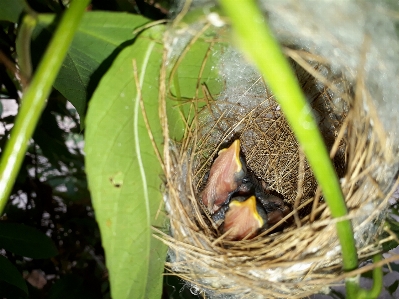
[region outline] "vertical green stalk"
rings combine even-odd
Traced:
[[[341,217],[347,215],[347,210],[339,182],[320,133],[306,100],[293,73],[278,44],[275,40],[263,16],[257,8],[254,0],[233,1],[229,0],[220,0],[222,7],[230,18],[241,49],[250,57],[261,72],[275,96],[307,158],[316,178],[322,189],[326,201],[333,217]],[[358,267],[357,255],[351,222],[347,220],[342,220],[336,224],[337,233],[341,246],[344,270],[349,271]],[[352,279],[347,280],[347,290],[348,298],[355,298],[356,294],[359,289],[357,282]]]
[[[91,0],[74,0],[64,14],[42,59],[30,84],[22,98],[22,103],[9,139],[6,145],[0,161],[0,215],[2,214],[23,160],[28,146],[28,142],[34,131],[45,104],[46,99],[50,93],[53,84],[77,29],[86,7]]]

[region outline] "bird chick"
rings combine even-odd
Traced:
[[[266,192],[268,185],[266,182],[262,181],[259,180],[252,171],[248,170],[247,171],[246,176],[242,179],[241,184],[238,188],[236,193],[241,196],[246,196],[251,194],[255,194],[256,197],[261,196],[266,193]]]
[[[241,240],[246,237],[249,239],[254,237],[258,234],[259,230],[266,227],[268,218],[266,213],[262,206],[257,202],[255,196],[251,196],[248,198],[240,196],[232,198],[229,204],[229,209],[225,213],[225,218],[222,230],[223,233],[227,233],[226,239],[231,240]]]
[[[268,217],[267,221],[267,225],[270,227],[277,223],[281,220],[291,212],[291,209],[286,205],[282,199],[276,196],[271,194],[267,194],[263,193],[263,194],[258,193],[257,198],[262,205],[263,207],[266,211]]]
[[[250,194],[254,194],[257,200],[261,203],[267,214],[267,225],[268,227],[272,226],[277,223],[290,213],[291,209],[286,205],[282,199],[272,194],[268,193],[267,189],[268,185],[264,182],[259,180],[252,171],[248,171],[246,177],[242,181],[242,183],[237,190],[236,194],[244,196]]]
[[[240,155],[240,142],[237,138],[228,148],[220,150],[217,157],[211,167],[207,183],[201,195],[203,204],[207,207],[208,211],[212,214],[219,210],[223,203],[227,201],[230,197],[238,188],[242,183],[242,181],[246,175],[246,168],[242,158]]]

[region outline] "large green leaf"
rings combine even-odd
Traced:
[[[172,74],[170,90],[171,94],[178,98],[186,98],[190,99],[197,98],[202,98],[205,96],[201,87],[200,84],[205,84],[211,94],[218,94],[221,90],[222,86],[219,73],[219,69],[216,67],[219,63],[220,55],[223,48],[223,43],[216,44],[209,41],[215,34],[215,29],[209,29],[192,44],[188,45],[186,51],[178,54],[179,62],[176,61],[176,71]]]
[[[116,299],[135,298],[160,298],[162,287],[162,275],[166,249],[161,242],[152,237],[151,225],[164,226],[165,217],[162,212],[155,218],[162,201],[162,195],[160,189],[162,182],[161,177],[162,169],[153,149],[144,121],[134,79],[133,60],[137,62],[138,73],[144,106],[154,139],[160,149],[162,141],[162,133],[158,111],[158,83],[163,50],[160,36],[164,30],[164,26],[157,26],[148,30],[138,37],[133,45],[126,47],[118,56],[109,70],[102,79],[90,102],[86,125],[86,167],[89,185],[106,255],[106,262],[110,277],[112,298]]]
[[[28,7],[25,1],[23,0],[1,0],[0,3],[0,20],[4,20],[16,23],[18,20],[20,15],[24,9],[28,9]]]
[[[16,223],[12,223],[0,222],[0,249],[5,249],[19,255],[27,257],[39,259],[52,257],[58,254],[58,252],[54,244],[50,238],[43,233],[36,229],[31,227]]]
[[[27,286],[21,274],[15,267],[8,259],[1,255],[0,256],[0,281],[3,281],[16,287],[21,290],[26,294],[28,294],[28,291]],[[3,297],[2,295],[0,292],[0,296]]]
[[[134,30],[151,21],[143,16],[124,13],[106,12],[97,12],[86,13],[83,18],[55,82],[54,87],[64,95],[75,107],[81,118],[81,124],[83,124],[87,101],[91,96],[99,81],[103,74],[107,71],[113,60],[124,47],[133,41],[137,34],[134,34]],[[32,36],[36,41],[33,48],[33,52],[43,45],[48,36],[49,30],[51,31],[54,15],[43,14],[39,16],[39,22]]]

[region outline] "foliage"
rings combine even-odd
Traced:
[[[160,166],[150,168],[152,172],[147,180],[151,187],[144,192],[154,201],[140,203],[138,211],[133,208],[133,214],[128,214],[124,208],[114,215],[113,221],[120,223],[117,240],[105,238],[104,248],[113,248],[107,254],[107,269],[105,262],[100,236],[87,186],[83,150],[85,115],[88,102],[104,74],[108,71],[119,54],[126,48],[125,55],[131,55],[132,50],[140,55],[141,47],[130,46],[149,42],[141,36],[136,43],[137,36],[133,31],[154,19],[164,17],[168,3],[164,0],[150,5],[141,0],[132,5],[129,1],[93,1],[86,13],[64,61],[32,139],[0,223],[0,246],[1,252],[0,295],[5,298],[69,298],[73,297],[92,298],[110,298],[110,293],[108,268],[111,272],[111,280],[121,281],[120,288],[115,284],[113,298],[129,298],[160,297],[162,290],[161,274],[166,251],[154,252],[161,245],[151,237],[149,218],[143,219],[147,214],[144,207],[151,206],[151,218],[159,207]],[[4,1],[0,6],[1,29],[1,80],[2,116],[1,121],[4,132],[0,143],[3,150],[16,117],[9,110],[10,105],[19,106],[20,96],[30,79],[29,67],[33,68],[33,74],[58,23],[60,14],[68,7],[67,2],[35,1],[21,1]],[[135,172],[124,177],[126,183],[119,188],[122,192],[121,201],[128,205],[135,187],[130,182],[137,180]],[[103,152],[108,150],[116,131],[109,127],[102,144],[98,144],[100,138],[94,137],[92,146]],[[124,123],[114,121],[121,118],[118,111],[109,114],[105,105],[101,110],[109,117],[113,116],[111,123],[122,129]],[[129,151],[129,133],[133,133],[133,126],[125,129],[123,137],[124,152]],[[118,240],[130,233],[132,238],[124,240],[126,251],[120,255]],[[136,229],[140,224],[146,232],[144,241],[135,238]],[[121,270],[112,268],[113,259],[127,258],[120,263],[126,268]],[[109,211],[100,203],[97,218],[101,225],[101,206],[105,214]],[[155,273],[144,274],[148,266],[152,262]],[[130,261],[131,248],[136,248],[136,260]],[[109,87],[103,98],[107,105],[107,98],[114,90]],[[161,44],[157,41],[155,54],[161,55]],[[145,256],[141,251],[143,243],[149,244]],[[136,266],[135,262],[144,262],[143,267],[132,271]],[[129,56],[129,76],[132,81],[131,56]],[[154,69],[146,80],[150,80],[158,71]],[[123,294],[126,282],[131,294]],[[143,150],[143,156],[147,156],[148,141]],[[97,186],[92,186],[93,193],[98,194]],[[104,12],[95,10],[105,8],[113,11]],[[141,283],[148,277],[152,284]],[[129,119],[133,109],[124,115]],[[142,231],[137,230],[137,236],[143,236]],[[151,99],[157,99],[156,90]],[[126,158],[119,161],[125,166]],[[120,219],[118,215],[124,215],[127,219]],[[92,119],[94,127],[98,119]],[[119,180],[117,174],[112,182]],[[27,17],[34,21],[28,24]],[[139,190],[145,191],[142,183]],[[108,197],[114,203],[116,198]],[[142,295],[135,293],[141,289]],[[110,155],[111,164],[115,162]]]
[[[111,298],[152,298],[182,298],[197,297],[194,290],[185,288],[183,282],[176,278],[165,276],[163,286],[161,281],[166,248],[152,236],[151,226],[165,227],[164,212],[159,212],[162,200],[160,191],[162,170],[156,152],[162,152],[162,134],[158,114],[158,83],[162,57],[162,35],[165,29],[164,25],[149,25],[152,21],[164,18],[168,12],[169,1],[93,0],[75,35],[33,135],[4,213],[0,212],[0,297],[8,298]],[[41,0],[3,0],[0,4],[0,120],[3,131],[0,141],[2,154],[15,120],[15,113],[10,113],[10,106],[17,110],[21,103],[21,98],[42,57],[48,43],[53,37],[62,13],[69,6],[69,1]],[[179,99],[192,97],[194,91],[188,87],[197,84],[197,77],[191,75],[199,70],[206,50],[197,43],[179,66],[179,78],[175,78],[171,85],[173,96]],[[217,89],[217,83],[209,63],[204,69],[207,87]],[[182,136],[182,124],[172,117],[179,114],[168,108],[175,136]],[[392,294],[397,289],[397,282],[389,287]],[[84,162],[83,142],[87,158]],[[153,135],[148,136],[148,125]]]
[[[149,136],[141,108],[142,101],[155,143],[160,148],[163,137],[158,115],[158,80],[162,58],[162,44],[159,39],[164,29],[164,25],[158,25],[140,35],[133,45],[126,47],[117,57],[108,71],[102,79],[93,96],[87,119],[86,144],[85,148],[87,156],[86,163],[90,187],[97,218],[102,234],[104,248],[107,254],[107,266],[111,274],[110,279],[112,286],[116,286],[112,294],[114,298],[133,298],[133,293],[136,298],[154,297],[161,292],[161,275],[164,266],[157,259],[164,260],[165,250],[161,242],[152,237],[151,225],[164,226],[162,214],[157,217],[158,210],[162,202],[162,196],[160,192],[162,167],[153,148],[152,141]],[[134,65],[138,65],[136,74],[140,87],[135,84],[135,72]],[[141,95],[136,89],[141,88]]]
[[[102,12],[98,11],[86,13],[81,23],[56,80],[54,83],[54,87],[73,104],[78,113],[83,127],[86,109],[86,105],[99,81],[104,74],[108,69],[115,58],[122,49],[133,42],[137,35],[132,33],[134,30],[151,21],[143,16],[117,12]],[[34,45],[46,44],[51,35],[56,24],[55,15],[51,15],[44,14],[38,16],[38,23],[32,35]]]

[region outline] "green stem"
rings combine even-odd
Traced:
[[[252,59],[261,72],[275,96],[307,158],[317,180],[322,189],[326,201],[333,217],[341,217],[347,215],[347,210],[339,182],[320,133],[309,106],[289,65],[273,36],[263,16],[256,6],[255,1],[251,0],[234,1],[228,0],[220,0],[221,5],[230,18],[241,49]],[[351,222],[343,219],[336,224],[337,233],[341,246],[344,270],[349,271],[358,267],[357,255]],[[350,284],[350,290],[354,285]],[[356,282],[354,286],[358,287]]]
[[[50,93],[52,85],[55,80],[80,21],[90,0],[74,0],[64,14],[42,59],[30,84],[22,98],[22,103],[8,142],[5,148],[0,161],[0,216],[3,211],[25,155],[29,140],[33,133],[45,104],[46,99]]]
[[[359,290],[358,294],[357,295],[359,299],[373,299],[378,298],[378,297],[382,290],[383,282],[383,272],[381,267],[377,267],[373,269],[373,276],[372,274],[373,280],[373,285],[371,289],[369,290]],[[382,260],[382,254],[378,254],[373,257],[373,262],[376,263]]]
[[[21,81],[24,89],[28,87],[32,74],[31,52],[30,50],[32,33],[37,24],[37,20],[36,15],[32,14],[27,14],[23,17],[22,24],[20,25],[18,34],[16,40],[16,52],[17,52],[20,71]]]

